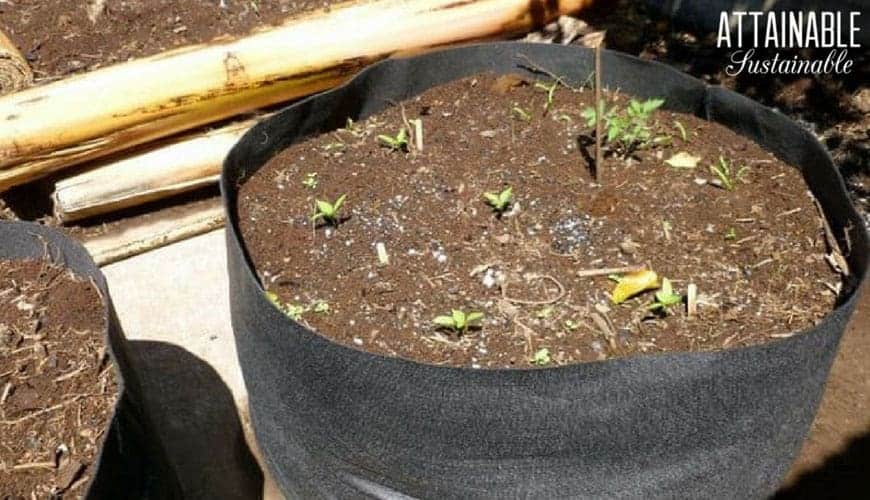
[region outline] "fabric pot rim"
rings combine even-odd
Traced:
[[[817,332],[822,325],[832,322],[834,316],[854,307],[868,274],[867,263],[856,265],[851,261],[849,266],[859,268],[857,276],[847,286],[844,278],[844,290],[838,298],[834,309],[828,312],[817,325],[794,332],[790,337],[773,339],[763,344],[729,348],[712,351],[677,351],[661,353],[654,353],[565,365],[528,368],[497,368],[479,369],[468,367],[444,366],[425,363],[413,360],[374,353],[341,344],[313,330],[301,327],[323,340],[341,349],[378,358],[388,363],[404,363],[436,370],[457,371],[484,377],[489,374],[503,372],[522,372],[533,376],[538,372],[575,370],[577,366],[596,364],[618,364],[646,359],[664,358],[689,356],[697,358],[699,362],[712,361],[730,353],[748,352],[767,349],[772,346],[791,343],[802,337]],[[234,196],[238,188],[231,186],[231,161],[237,148],[233,147],[223,166],[220,184],[227,224],[227,231],[244,252],[248,277],[257,282],[261,294],[265,294],[265,290],[257,277],[239,229]],[[350,80],[331,90],[308,97],[285,108],[281,113],[287,113],[319,97],[340,93],[385,65],[391,65],[396,61],[387,59],[367,67]],[[492,42],[442,50],[438,52],[462,51],[479,47],[506,45],[516,46],[520,51],[523,46],[545,45],[561,50],[574,50],[592,52],[592,50],[574,46],[563,46],[522,42]],[[605,60],[619,59],[641,61],[663,71],[684,77],[682,72],[657,61],[643,61],[633,56],[603,49],[602,56]],[[844,181],[826,149],[807,133],[808,137],[823,150],[828,165],[839,186],[838,195],[848,198]],[[245,134],[239,142],[259,136],[263,127],[259,124]],[[854,245],[856,235],[859,245],[868,243],[868,235],[866,231],[860,230],[852,236]],[[716,88],[727,94],[740,95],[722,87],[703,83],[705,89]],[[848,216],[856,220],[861,218],[850,203]],[[295,323],[292,319],[286,318],[288,330]],[[232,201],[227,193],[233,193]],[[664,108],[669,110],[667,101]]]

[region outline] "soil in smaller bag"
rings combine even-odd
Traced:
[[[299,142],[274,157],[239,188],[239,224],[248,252],[270,297],[290,315],[321,334],[353,348],[435,364],[485,368],[551,366],[655,352],[715,350],[770,342],[813,326],[832,309],[840,284],[836,258],[830,257],[823,222],[801,174],[753,142],[720,125],[659,108],[649,116],[646,144],[630,151],[608,141],[599,184],[590,176],[595,135],[583,112],[592,105],[592,90],[561,86],[545,75],[536,81],[514,75],[483,75],[442,85],[347,128]],[[614,303],[617,281],[631,279],[631,266],[645,266],[657,273],[656,287]],[[436,325],[432,320],[455,310],[485,315],[474,327],[461,331]],[[346,195],[335,224],[320,218],[314,229],[315,200],[333,202]],[[607,106],[625,118],[631,97],[607,91]],[[498,194],[510,186],[513,195],[501,214],[486,202],[485,193]],[[697,287],[694,315],[687,310],[689,285]],[[673,294],[665,294],[664,277],[672,283]],[[419,124],[422,128],[422,150],[417,142]],[[617,268],[591,277],[588,272]]]
[[[77,278],[66,269],[46,262],[28,261],[0,261],[0,499],[82,498],[93,474],[99,448],[111,419],[118,391],[114,370],[104,343],[104,308],[102,298],[92,283]]]

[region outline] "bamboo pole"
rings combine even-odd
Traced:
[[[25,59],[18,50],[11,40],[0,30],[0,96],[18,91],[30,86],[33,81],[33,74],[29,65]]]
[[[186,135],[172,141],[118,160],[104,163],[81,174],[66,178],[57,182],[53,196],[55,216],[61,221],[66,223],[139,205],[216,183],[219,177],[223,160],[232,147],[249,128],[255,124],[257,120],[247,120],[209,131]]]
[[[58,170],[198,126],[334,86],[365,65],[398,52],[521,32],[589,4],[592,0],[379,0],[342,6],[236,40],[194,46],[105,68],[0,98],[0,191]]]
[[[224,213],[219,198],[193,211],[169,218],[143,222],[135,226],[84,241],[83,244],[98,265],[103,266],[220,228],[224,225]]]

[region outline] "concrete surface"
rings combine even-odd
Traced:
[[[149,402],[149,407],[161,409],[162,414],[153,416],[180,473],[183,487],[189,498],[248,498],[253,485],[264,488],[266,499],[281,499],[273,482],[256,470],[250,470],[257,453],[244,450],[244,440],[254,449],[247,411],[246,392],[237,359],[230,321],[224,231],[219,230],[129,259],[103,268],[121,325],[132,345],[150,347],[133,349],[134,361],[139,363],[147,391],[155,400]],[[191,427],[205,430],[205,437],[194,439],[190,434]],[[238,468],[240,459],[245,478],[230,469]],[[234,402],[239,413],[231,415],[230,402]],[[221,453],[222,440],[228,449]]]

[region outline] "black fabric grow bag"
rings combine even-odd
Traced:
[[[287,498],[435,498],[702,497],[759,498],[775,489],[803,441],[816,410],[841,334],[854,306],[856,286],[866,275],[868,242],[829,156],[813,137],[784,116],[725,89],[710,86],[667,67],[616,53],[604,53],[605,84],[642,97],[664,96],[667,107],[717,121],[757,141],[785,161],[799,167],[825,209],[835,235],[852,226],[849,262],[854,273],[836,309],[817,327],[767,345],[716,352],[653,355],[537,370],[479,370],[433,366],[378,356],[341,346],[289,320],[265,298],[240,236],[236,209],[238,185],[281,149],[307,136],[342,127],[348,117],[359,119],[441,83],[482,72],[522,72],[520,53],[543,67],[576,83],[587,80],[593,59],[587,48],[496,42],[378,63],[341,88],[303,100],[254,127],[234,148],[225,162],[221,185],[229,221],[227,235],[232,320],[256,435],[266,460]]]
[[[60,232],[37,224],[22,222],[0,222],[0,260],[49,259],[68,269],[81,278],[92,280],[104,298],[106,321],[105,339],[107,348],[116,368],[119,395],[110,424],[104,435],[86,497],[93,500],[112,499],[162,500],[180,498],[180,491],[177,478],[169,466],[160,444],[156,441],[150,425],[143,417],[141,389],[129,362],[125,340],[114,310],[103,274],[95,264],[86,250],[81,245]]]

